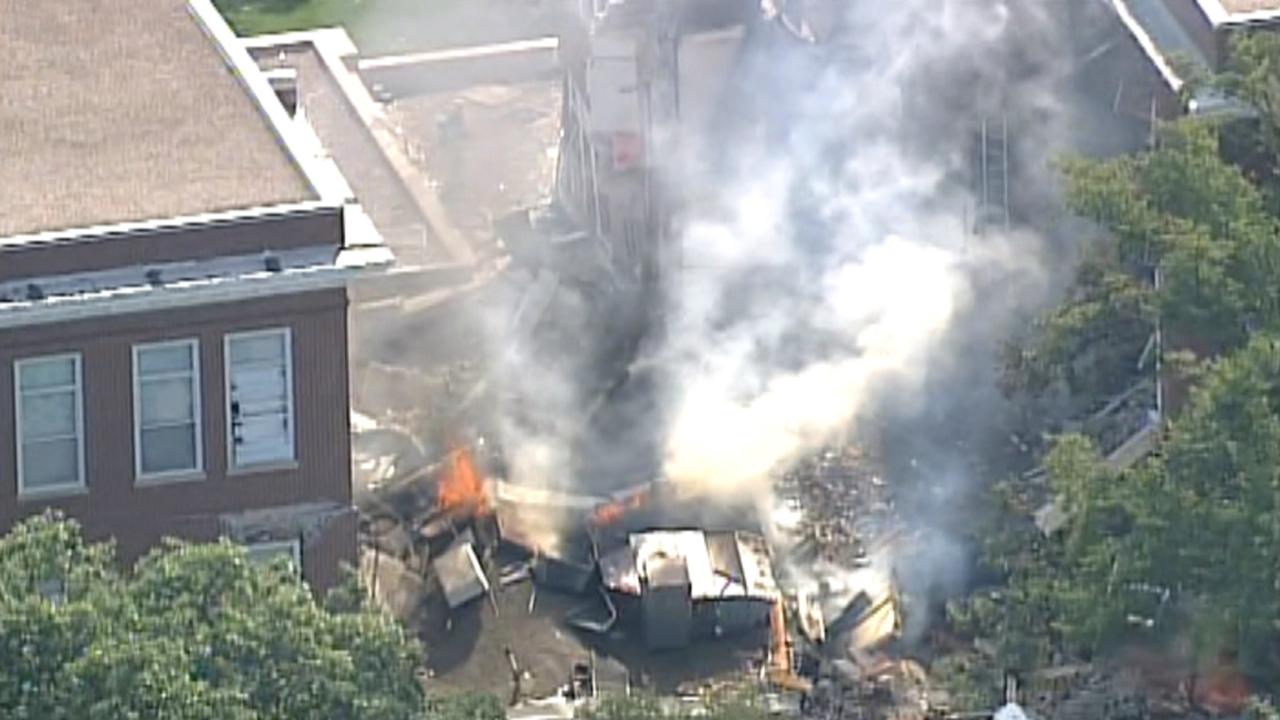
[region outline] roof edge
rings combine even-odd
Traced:
[[[1230,15],[1222,5],[1219,0],[1196,0],[1197,5],[1215,27],[1222,25],[1229,21]]]
[[[211,0],[187,0],[187,6],[199,26],[215,45],[224,61],[230,68],[241,86],[248,94],[289,157],[311,188],[321,200],[341,203],[352,199],[350,189],[330,173],[326,173],[319,159],[308,153],[292,125],[292,121],[272,90],[265,76],[219,11],[214,6]]]
[[[189,215],[45,231],[0,237],[0,252],[10,249],[29,248],[33,246],[66,244],[117,237],[124,237],[154,232],[187,229],[216,224],[249,222],[260,219],[294,215],[301,216],[339,211],[344,207],[344,203],[324,200],[305,201]]]
[[[473,46],[454,47],[438,50],[377,56],[359,59],[356,64],[358,70],[362,71],[459,60],[481,58],[534,51],[558,51],[561,42],[557,36],[543,36],[535,38]]]
[[[158,311],[203,305],[251,300],[323,289],[342,288],[364,277],[379,274],[395,262],[390,253],[380,248],[359,248],[339,252],[332,262],[324,265],[287,269],[278,273],[266,270],[244,275],[185,281],[172,287],[146,288],[112,297],[61,297],[55,300],[15,307],[0,307],[0,330],[126,314]]]
[[[343,27],[331,26],[302,30],[254,35],[239,38],[239,43],[249,50],[258,49],[322,44],[340,58],[358,55],[358,49],[353,40]]]
[[[1215,28],[1229,28],[1268,23],[1280,23],[1280,9],[1262,10],[1236,13],[1230,12],[1222,5],[1221,0],[1196,0],[1198,6]]]
[[[1108,0],[1122,22],[1154,65],[1168,87],[1175,92],[1180,92],[1186,81],[1177,73],[1138,19],[1133,15],[1128,6],[1126,0]]]
[[[383,109],[357,75],[344,61],[356,55],[356,48],[349,35],[342,28],[323,28],[313,30],[256,36],[239,40],[241,52],[252,61],[249,49],[261,51],[276,48],[310,45],[330,79],[337,85],[342,102],[357,116],[377,148],[382,160],[388,164],[412,200],[429,227],[453,261],[472,264],[477,259],[475,251],[460,229],[454,224],[446,208],[430,188],[431,184],[424,171],[416,167],[398,142]],[[190,0],[194,2],[206,2],[210,0]]]

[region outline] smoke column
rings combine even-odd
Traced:
[[[809,52],[776,40],[747,71],[746,96],[734,109],[747,117],[728,144],[699,152],[700,163],[674,170],[686,183],[721,189],[690,213],[681,233],[681,266],[672,288],[672,320],[665,355],[674,395],[664,459],[667,478],[736,494],[767,490],[768,477],[845,429],[890,387],[897,406],[916,404],[930,374],[950,372],[957,360],[945,341],[969,328],[984,335],[1004,324],[1041,278],[1041,242],[1027,233],[971,234],[972,200],[965,183],[972,137],[984,115],[1051,104],[1049,82],[1027,59],[1009,59],[1016,32],[1026,45],[1053,33],[1039,3],[982,2],[902,0],[890,3],[843,3],[845,42]],[[753,113],[750,104],[763,98],[774,108]],[[990,287],[1008,290],[994,303]],[[1030,68],[1027,78],[1014,76],[1017,67]],[[1054,52],[1051,42],[1034,52]]]

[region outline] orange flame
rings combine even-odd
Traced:
[[[603,528],[618,522],[630,512],[642,508],[648,501],[650,489],[646,488],[631,495],[597,507],[592,514],[591,523],[595,528]]]
[[[437,498],[439,507],[456,515],[472,516],[489,514],[489,504],[483,480],[469,451],[463,447],[457,447],[451,454],[446,468],[439,482]]]
[[[1197,700],[1200,707],[1216,714],[1238,714],[1244,710],[1248,702],[1250,691],[1248,684],[1233,663],[1229,661],[1221,661],[1218,665],[1210,672],[1198,689]]]

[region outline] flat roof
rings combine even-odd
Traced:
[[[493,57],[554,69],[549,51],[559,46],[556,38],[357,60],[355,47],[342,29],[330,28],[250,37],[241,41],[263,70],[295,69],[301,101],[299,112],[343,174],[401,264],[409,267],[447,263],[469,264],[496,251],[494,221],[510,212],[545,202],[554,177],[561,104],[560,80],[521,70],[515,78],[489,82],[460,71],[453,63]]]
[[[1280,0],[1212,0],[1219,4],[1228,14],[1240,14],[1264,11],[1275,11],[1280,10]]]
[[[184,216],[318,199],[316,193],[201,20],[185,0],[145,0],[111,8],[93,0],[26,1],[0,0],[0,191],[0,237],[123,222]]]
[[[1214,26],[1233,26],[1255,24],[1270,24],[1280,21],[1280,0],[1198,0],[1199,5]]]
[[[263,69],[293,68],[297,73],[301,113],[349,183],[355,195],[401,263],[410,266],[438,264],[451,260],[451,252],[421,208],[408,182],[391,162],[340,81],[331,73],[319,48],[310,41],[314,34],[298,35],[285,34],[283,45],[269,52],[255,45],[253,49],[256,60]],[[287,42],[301,36],[302,42]]]

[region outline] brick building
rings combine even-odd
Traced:
[[[127,562],[169,535],[198,541],[227,536],[262,552],[288,552],[318,590],[335,582],[340,563],[355,561],[356,516],[351,504],[347,339],[347,286],[354,278],[387,266],[393,259],[334,165],[300,137],[270,85],[208,0],[150,0],[109,12],[87,0],[32,4],[0,0],[0,261],[0,524],[0,529],[52,505],[79,519],[90,538],[114,538]]]

